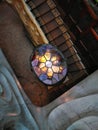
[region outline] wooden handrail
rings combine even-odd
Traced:
[[[33,14],[34,13],[31,13],[29,9],[25,3],[25,1],[23,0],[5,0],[14,7],[18,13],[25,27],[29,33],[31,40],[35,46],[47,43],[49,42],[45,35],[44,34],[41,28],[40,27],[40,26],[36,20]]]

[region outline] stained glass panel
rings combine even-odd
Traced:
[[[58,83],[64,79],[65,79],[67,72],[67,67],[66,60],[61,52],[55,47],[50,44],[45,44],[35,49],[35,51],[31,57],[31,65],[32,69],[35,73],[39,79],[39,80],[45,84],[50,85],[54,85]]]

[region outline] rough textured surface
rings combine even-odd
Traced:
[[[34,106],[25,94],[22,88],[14,74],[13,71],[7,62],[0,50],[0,87],[2,90],[0,94],[0,128],[1,130],[5,129],[26,130],[39,130],[37,129],[44,130],[73,130],[77,130],[75,129],[82,130],[92,130],[90,129],[98,130],[98,79],[97,81],[98,74],[98,70],[79,83],[71,89],[66,93],[65,93],[61,96],[46,106],[44,107],[40,107]]]
[[[26,36],[26,32],[22,23],[16,12],[14,12],[12,8],[6,3],[2,2],[1,4],[0,2],[0,47],[3,51],[13,69],[18,78],[27,94],[30,98],[33,103],[37,105],[41,106],[45,104],[47,104],[48,100],[47,92],[47,88],[36,80],[36,78],[33,74],[30,69],[30,61],[29,63],[30,56],[33,50],[33,45]]]
[[[96,112],[96,117],[98,114],[98,106],[96,105],[98,102],[98,95],[91,95],[93,96],[89,96],[77,99],[73,101],[71,101],[67,103],[63,104],[59,106],[55,109],[53,110],[49,116],[49,118],[50,130],[65,130],[65,128],[67,129],[70,124],[71,124],[76,121],[77,121],[82,118],[90,116],[94,116]],[[82,123],[82,121],[79,122]],[[79,127],[80,126],[76,127],[79,128]],[[85,129],[87,128],[85,127],[84,127]]]
[[[20,92],[19,91],[18,86],[19,88],[19,83],[15,77],[15,76],[12,70],[5,59],[4,55],[2,53],[0,49],[0,84],[3,91],[0,96],[0,130],[8,129],[13,130],[39,130],[35,120],[31,114],[30,113],[28,109]]]
[[[87,117],[86,117],[82,119],[81,119],[78,121],[77,121],[70,126],[67,130],[91,130],[95,129],[98,130],[98,117],[96,116],[89,116]]]

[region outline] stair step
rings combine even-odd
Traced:
[[[44,26],[42,26],[42,29],[47,33],[48,33],[57,28],[58,26],[57,22],[54,20],[48,23]]]
[[[65,44],[66,41],[64,37],[62,35],[58,37],[52,41],[53,43],[54,41],[55,45],[59,46],[58,47],[63,44]]]
[[[32,8],[32,14],[33,12],[35,16],[37,21],[39,22],[41,28],[44,32],[46,36],[50,43],[57,46],[58,48],[64,55],[67,59],[68,65],[68,70],[71,70],[68,72],[68,76],[71,77],[71,75],[78,73],[81,73],[79,72],[85,69],[85,68],[73,43],[70,36],[68,31],[69,31],[67,26],[66,25],[63,21],[57,8],[56,7],[55,3],[51,0],[46,0],[48,1],[42,0],[38,1],[38,0],[35,2],[35,0],[29,1],[31,0],[28,0],[27,4]]]
[[[49,35],[46,35],[49,39],[51,42],[54,38],[55,39],[60,36],[62,35],[62,31],[58,28],[56,28],[56,29],[49,33],[47,34]]]
[[[45,2],[47,1],[45,0],[30,0],[26,1],[27,4],[31,7],[33,8],[31,9],[38,8],[36,7],[40,6]]]

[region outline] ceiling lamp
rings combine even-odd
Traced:
[[[30,59],[32,69],[35,73],[40,81],[47,85],[54,85],[60,82],[65,79],[67,72],[67,66],[66,61],[62,53],[55,47],[50,44],[44,44],[36,48],[31,57],[31,61]]]

